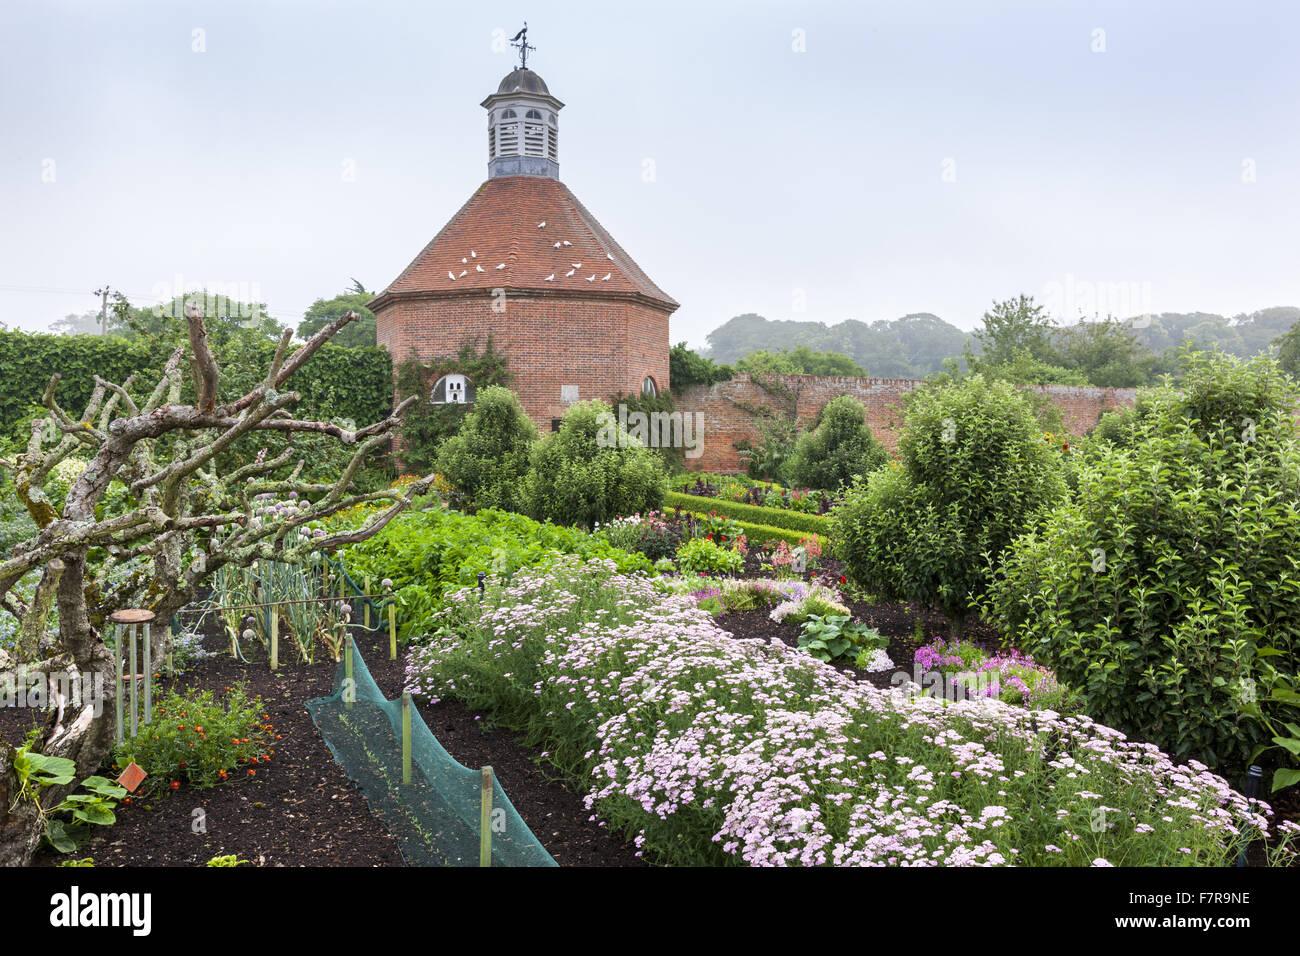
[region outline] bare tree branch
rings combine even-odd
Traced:
[[[218,393],[219,369],[209,347],[201,307],[195,302],[187,302],[185,308],[195,379],[198,407],[205,412],[213,411]]]
[[[271,388],[278,388],[285,382],[323,345],[348,323],[357,320],[360,316],[354,311],[349,310],[319,331],[299,349],[291,355],[270,383],[264,382],[230,406],[230,412],[238,412],[253,405]]]

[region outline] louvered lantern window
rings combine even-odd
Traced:
[[[541,157],[546,155],[545,138],[546,134],[545,127],[540,123],[526,122],[524,126],[524,155]]]
[[[497,149],[500,155],[518,155],[520,148],[520,126],[516,112],[512,109],[506,109],[501,115],[501,121],[498,125]]]

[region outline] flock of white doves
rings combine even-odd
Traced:
[[[453,270],[448,272],[449,279],[454,280],[465,277],[468,273],[468,265],[477,258],[475,250],[470,250],[469,255],[462,258],[461,263],[467,267],[457,275]],[[571,269],[564,276],[571,277],[582,267],[582,262],[574,262]],[[554,243],[554,248],[558,249],[573,245],[569,240],[562,240]],[[487,271],[481,264],[475,263],[475,272],[482,273]],[[553,273],[542,281],[555,281],[557,274]],[[594,272],[589,276],[585,280],[592,283],[597,277]],[[612,271],[601,277],[601,281],[608,281],[612,275]],[[504,269],[506,265],[503,261],[494,268],[497,270]],[[537,227],[543,230],[546,226],[546,221],[542,220]],[[607,259],[614,260],[613,255],[607,253]]]

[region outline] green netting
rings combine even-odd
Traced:
[[[403,783],[403,708],[401,700],[388,701],[375,683],[360,653],[352,648],[353,663],[350,680],[346,658],[339,666],[333,695],[305,703],[340,767],[360,786],[370,806],[399,845],[404,859],[411,866],[480,866],[483,772],[464,767],[448,754],[412,706],[410,710],[411,783]],[[492,866],[557,866],[517,813],[493,775],[490,820]]]
[[[342,561],[337,561],[322,553],[326,563],[340,576],[344,590],[340,594],[346,593],[359,607],[363,605],[369,606],[376,625],[369,629],[374,630],[381,628],[384,620],[383,612],[395,600],[390,596],[376,599],[371,596],[353,579]],[[353,622],[362,621],[363,616],[359,611],[353,614]]]

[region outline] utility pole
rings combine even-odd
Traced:
[[[107,298],[111,291],[111,287],[106,283],[102,288],[95,290],[93,294],[101,295],[101,335],[106,335],[107,307]]]

